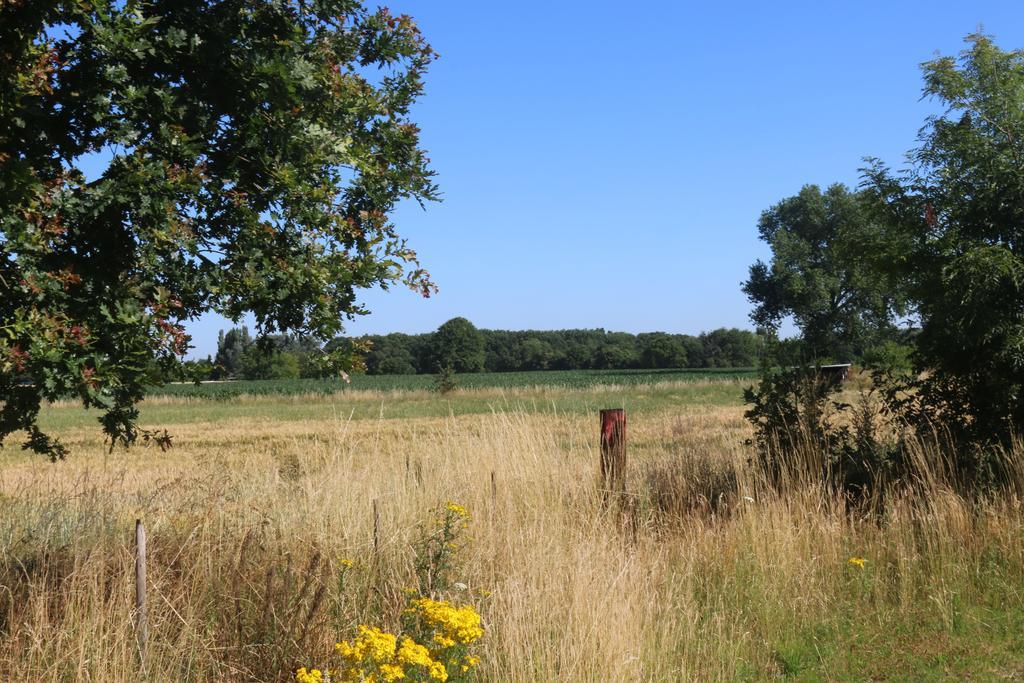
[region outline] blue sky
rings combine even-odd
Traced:
[[[442,58],[431,68],[426,94],[414,111],[445,199],[422,210],[413,204],[399,208],[395,221],[441,289],[429,301],[403,289],[367,292],[363,299],[373,313],[347,325],[348,334],[430,331],[452,316],[463,315],[481,327],[512,329],[603,328],[611,330],[696,333],[721,326],[749,327],[749,305],[739,288],[752,262],[769,254],[756,237],[759,212],[807,184],[856,183],[863,156],[876,156],[898,165],[935,103],[921,100],[920,62],[962,50],[964,36],[982,26],[1004,49],[1024,47],[1024,9],[1019,2],[656,2],[631,4],[581,1],[496,3],[460,1],[390,0],[392,12],[412,14]],[[189,325],[197,356],[215,352],[217,330],[232,324],[212,314]]]

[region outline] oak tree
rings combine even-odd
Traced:
[[[102,412],[101,423],[111,443],[131,444],[138,436],[136,405],[145,392],[144,368],[182,355],[188,342],[182,324],[211,309],[235,320],[251,313],[260,334],[291,330],[325,340],[337,334],[346,318],[365,312],[356,298],[360,289],[404,282],[428,295],[433,286],[388,217],[399,200],[434,200],[438,194],[409,109],[423,90],[423,75],[436,55],[411,19],[350,0],[13,0],[0,5],[0,439],[27,430],[27,448],[59,458],[65,447],[38,428],[37,417],[42,403],[71,396]],[[326,364],[344,365],[345,358],[333,357]]]

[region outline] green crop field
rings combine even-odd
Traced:
[[[752,379],[757,375],[753,368],[726,368],[718,369],[616,370],[535,371],[531,372],[479,373],[456,375],[457,386],[468,388],[514,388],[550,386],[576,389],[603,385],[622,386],[650,385],[668,382],[695,381],[714,379]],[[353,375],[349,384],[337,379],[249,380],[195,384],[172,384],[154,388],[149,392],[149,396],[174,396],[223,400],[241,396],[320,394],[365,390],[376,391],[421,390],[433,388],[435,381],[435,375],[422,374],[418,375]]]

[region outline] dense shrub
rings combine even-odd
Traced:
[[[757,387],[745,390],[745,400],[750,406],[744,415],[754,428],[753,442],[758,462],[769,484],[781,488],[794,481],[820,480],[854,498],[862,499],[880,490],[897,475],[897,451],[894,445],[879,439],[878,406],[871,394],[862,394],[856,406],[837,400],[838,381],[822,374],[814,367],[797,367],[764,374]]]

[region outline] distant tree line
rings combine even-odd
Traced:
[[[416,335],[403,334],[373,335],[363,338],[373,346],[365,359],[367,374],[412,374],[433,373],[444,367],[451,367],[457,372],[504,372],[550,370],[750,367],[757,365],[762,340],[754,332],[737,329],[717,329],[697,336],[659,332],[634,334],[593,329],[577,329],[546,331],[516,331],[477,329],[466,318],[455,318],[442,325],[436,332]]]
[[[323,348],[313,340],[295,335],[280,334],[254,338],[246,326],[219,332],[216,355],[205,359],[185,361],[180,368],[181,379],[198,382],[209,380],[238,379],[288,379],[322,377],[325,373],[324,360],[331,349]]]
[[[342,345],[363,351],[364,371],[368,374],[432,374],[447,366],[457,373],[551,370],[702,368],[750,367],[757,366],[763,338],[748,330],[722,328],[695,335],[656,332],[635,334],[594,329],[578,329],[547,331],[515,331],[479,329],[462,316],[445,323],[432,333],[372,335],[357,338],[339,337],[328,344],[329,350]],[[317,361],[325,352],[312,341],[291,335],[273,335],[256,340],[245,326],[219,332],[216,356],[184,363],[183,374],[187,380],[246,379],[285,379],[323,376],[323,368]]]

